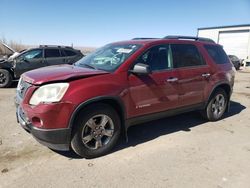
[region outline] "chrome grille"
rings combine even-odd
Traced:
[[[27,81],[26,83],[21,77],[18,83],[17,90],[17,94],[18,92],[19,97],[23,98],[27,90],[31,85],[31,83],[30,85]]]

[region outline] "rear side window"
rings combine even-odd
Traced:
[[[60,57],[60,53],[59,49],[45,49],[45,58],[58,57]]]
[[[64,56],[75,56],[76,54],[77,53],[71,50],[63,50],[64,54]]]
[[[212,58],[216,64],[222,64],[229,63],[229,62],[228,58],[226,54],[222,48],[221,46],[213,45],[206,45],[204,46],[210,56],[211,58],[212,56]]]
[[[204,65],[205,63],[202,58],[196,46],[191,44],[171,44],[172,56],[173,60],[173,64],[174,68],[187,67]]]

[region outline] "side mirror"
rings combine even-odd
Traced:
[[[131,73],[138,74],[150,74],[151,72],[149,65],[147,65],[142,63],[138,63],[136,64],[135,64],[132,70],[130,70]]]

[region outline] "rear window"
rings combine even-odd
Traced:
[[[222,48],[221,46],[213,45],[206,45],[204,46],[210,56],[211,58],[212,56],[212,58],[216,64],[224,64],[229,63],[229,62],[228,58],[226,54]]]
[[[59,49],[45,49],[45,58],[58,57],[60,57],[60,53]]]

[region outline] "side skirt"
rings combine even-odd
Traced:
[[[126,140],[128,140],[127,135],[127,131],[129,127],[134,125],[143,123],[159,119],[176,115],[188,112],[199,110],[201,110],[205,108],[205,104],[203,103],[199,103],[194,105],[182,107],[177,109],[169,110],[161,112],[150,114],[145,115],[128,119],[127,119],[125,123],[126,129]]]

